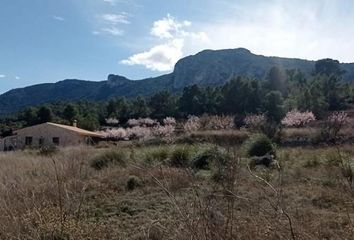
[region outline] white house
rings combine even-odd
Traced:
[[[8,150],[12,150],[23,149],[27,147],[36,147],[52,145],[63,146],[70,146],[84,144],[90,144],[95,142],[100,139],[105,137],[101,134],[97,133],[78,128],[75,124],[71,126],[48,122],[45,123],[20,129],[14,132],[12,136],[6,137],[0,140],[0,150],[4,151]]]

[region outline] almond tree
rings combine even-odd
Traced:
[[[250,114],[252,115],[247,115],[244,119],[244,123],[246,128],[252,130],[259,131],[263,130],[262,129],[265,125],[267,121],[266,116],[263,114]]]
[[[187,133],[191,133],[196,131],[200,129],[201,126],[199,117],[195,116],[189,116],[187,121],[184,125],[184,129]]]
[[[346,112],[340,111],[342,112],[334,112],[330,115],[327,118],[324,124],[324,126],[322,132],[322,136],[328,141],[336,141],[342,128],[347,124],[349,123],[349,118]]]
[[[301,112],[295,109],[287,113],[285,117],[282,119],[281,123],[286,126],[289,127],[301,127],[311,122],[316,120],[316,119],[313,113],[309,111]]]

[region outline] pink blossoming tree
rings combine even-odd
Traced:
[[[201,128],[200,118],[196,116],[189,116],[187,121],[184,125],[183,127],[184,127],[185,132],[190,133],[197,131]]]
[[[263,114],[250,114],[252,115],[247,115],[244,119],[244,123],[246,128],[252,131],[260,131],[265,125],[267,120],[265,115]]]
[[[297,110],[293,110],[289,112],[288,112],[285,117],[281,122],[284,126],[289,127],[301,127],[311,122],[316,120],[316,119],[313,113],[309,111],[303,112],[301,112]]]
[[[345,125],[349,123],[349,118],[347,114],[347,113],[343,112],[334,112],[328,116],[324,124],[324,126],[322,132],[323,136],[327,139],[325,140],[334,141],[338,138],[340,132],[343,128]]]

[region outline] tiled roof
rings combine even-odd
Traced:
[[[77,127],[65,125],[59,124],[48,122],[47,123],[47,124],[55,126],[69,130],[77,133],[81,135],[97,137],[103,137],[103,135],[101,134],[90,131],[85,130]]]
[[[94,132],[85,130],[77,127],[71,126],[60,124],[53,123],[49,122],[45,123],[43,124],[45,124],[57,127],[74,132],[80,135],[94,137],[103,138],[105,137],[101,134]],[[14,132],[21,131],[21,129],[16,131]]]

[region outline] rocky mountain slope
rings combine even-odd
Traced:
[[[116,96],[134,97],[140,95],[147,96],[161,90],[169,90],[175,92],[181,91],[186,86],[196,84],[204,86],[214,86],[223,84],[233,77],[241,75],[255,77],[262,79],[267,73],[271,67],[276,66],[286,69],[299,69],[307,74],[311,74],[314,67],[315,62],[306,60],[265,56],[252,54],[249,50],[241,48],[236,49],[216,50],[205,50],[195,55],[186,57],[178,61],[173,72],[169,74],[157,77],[134,81],[118,75],[109,75],[107,80],[101,81],[65,80],[54,83],[41,84],[12,90],[0,95],[0,114],[6,114],[17,111],[27,106],[31,106],[54,101],[63,100],[73,101],[86,99],[89,100],[104,100]],[[344,76],[344,80],[349,81],[354,81],[354,63],[341,65],[346,72]]]

